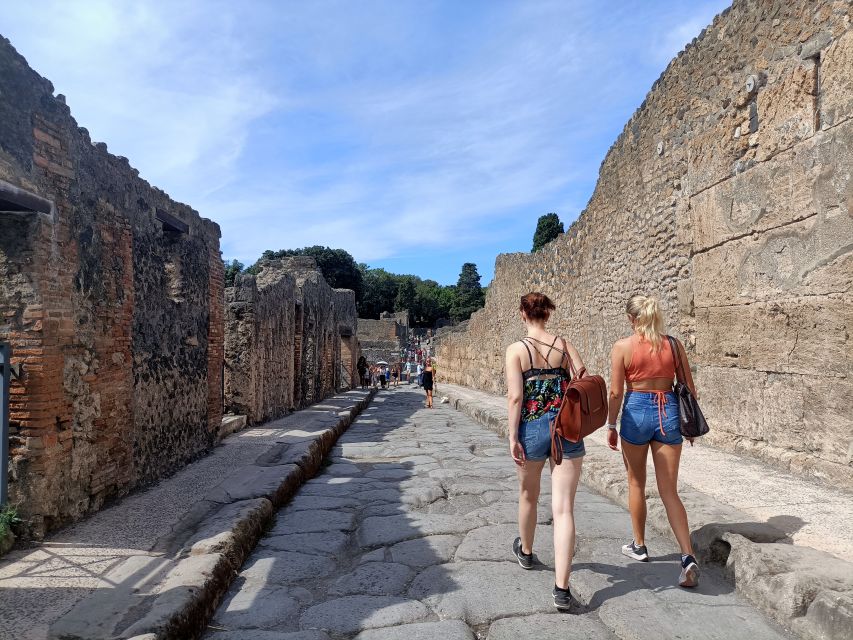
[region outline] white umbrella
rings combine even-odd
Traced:
[[[378,361],[374,364],[381,365],[388,365],[389,363],[385,361],[381,360],[379,361]]]

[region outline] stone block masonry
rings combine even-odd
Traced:
[[[141,179],[126,159],[109,154],[104,144],[93,144],[86,130],[78,126],[61,96],[54,96],[52,84],[35,73],[5,39],[0,38],[0,340],[11,342],[15,361],[23,366],[23,379],[12,384],[10,496],[34,537],[99,508],[106,500],[170,474],[214,445],[222,416],[223,279],[218,226]],[[47,207],[24,206],[41,198]]]
[[[408,312],[402,312],[395,314],[384,311],[379,320],[358,318],[358,336],[362,350],[369,364],[383,361],[393,364],[399,362],[401,351],[406,343],[408,331]]]
[[[551,327],[574,340],[592,370],[608,374],[611,343],[629,332],[623,306],[632,293],[643,291],[662,299],[671,331],[685,340],[712,431],[706,440],[724,449],[745,453],[853,490],[853,361],[849,335],[853,324],[853,49],[853,4],[848,0],[738,0],[670,63],[606,156],[589,205],[567,232],[535,254],[499,255],[485,306],[462,330],[442,332],[438,353],[440,374],[445,380],[495,393],[504,393],[503,356],[506,346],[524,334],[517,310],[519,297],[530,290],[544,290],[558,305]]]
[[[332,289],[322,276],[314,260],[308,256],[263,261],[258,276],[239,275],[234,287],[226,288],[225,331],[225,405],[228,412],[246,415],[250,424],[257,424],[319,401],[338,391],[354,388],[356,362],[360,353],[356,335],[355,292],[344,289]]]

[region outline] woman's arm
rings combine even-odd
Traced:
[[[518,430],[521,413],[521,404],[523,400],[523,376],[520,361],[516,353],[514,353],[513,345],[507,348],[505,366],[507,388],[508,410],[508,435],[510,446],[510,452],[515,462],[520,465],[524,463],[524,453],[518,439]]]
[[[564,345],[568,355],[571,359],[571,363],[574,369],[574,373],[578,373],[585,366],[579,352],[571,342],[563,340]]]
[[[624,355],[622,347],[617,343],[613,347],[611,353],[611,377],[608,406],[608,425],[616,425],[624,395],[625,372],[624,365]],[[607,439],[609,448],[617,451],[617,444],[618,440],[616,430],[608,428]]]

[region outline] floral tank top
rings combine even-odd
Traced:
[[[557,411],[560,407],[562,399],[570,381],[570,375],[564,367],[542,368],[534,368],[532,355],[526,341],[521,341],[527,349],[530,359],[531,368],[523,372],[524,386],[524,392],[521,410],[521,422],[536,420],[550,411]],[[548,354],[554,349],[555,343],[551,345]],[[542,357],[548,363],[547,355]]]

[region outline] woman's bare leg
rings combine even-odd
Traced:
[[[583,457],[577,458],[565,458],[560,465],[551,464],[552,488],[552,504],[555,560],[555,585],[562,589],[568,589],[572,560],[575,547],[575,526],[573,512],[574,502],[581,473]],[[536,515],[534,510],[533,516],[534,520]]]
[[[670,525],[683,553],[693,555],[688,522],[686,511],[677,491],[678,475],[682,445],[670,445],[658,442],[652,440],[651,447],[654,466],[659,494],[664,505]]]
[[[628,443],[622,439],[622,451],[628,477],[629,505],[634,541],[639,546],[644,545],[644,540],[647,509],[646,505],[645,492],[647,474],[646,469],[649,444],[635,445]]]
[[[522,552],[526,554],[532,553],[532,549],[537,521],[537,509],[540,492],[541,474],[546,461],[526,461],[523,466],[517,467],[517,474],[519,482],[519,499],[518,512],[519,534],[522,546]]]

